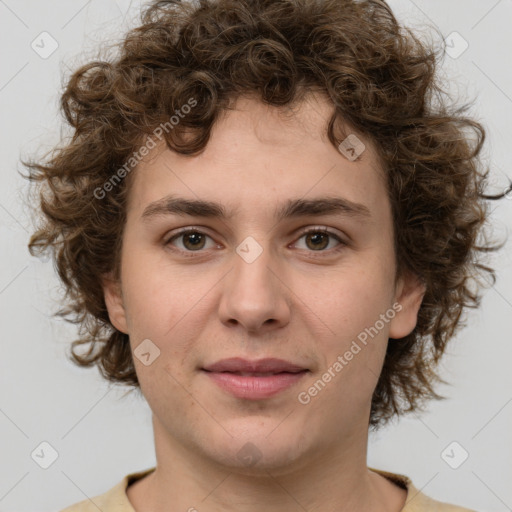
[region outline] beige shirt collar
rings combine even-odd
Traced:
[[[76,504],[61,511],[62,512],[97,512],[99,508],[103,512],[136,512],[127,497],[126,490],[130,484],[142,478],[155,470],[155,467],[149,469],[134,473],[129,474],[120,482],[110,490],[103,494]],[[415,487],[412,482],[407,476],[376,469],[369,467],[369,469],[387,478],[398,485],[407,490],[406,504],[401,512],[476,512],[469,509],[437,501],[432,499],[424,494]]]

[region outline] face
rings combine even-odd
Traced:
[[[133,172],[122,250],[120,285],[105,279],[105,296],[112,324],[129,336],[141,389],[153,412],[156,442],[171,444],[213,463],[232,467],[277,468],[297,467],[342,453],[347,456],[366,439],[371,399],[384,359],[388,338],[401,338],[413,330],[423,290],[414,279],[399,279],[395,284],[392,217],[383,174],[371,144],[361,136],[366,148],[357,161],[352,161],[330,144],[325,131],[332,107],[326,99],[311,95],[292,116],[281,116],[278,110],[248,98],[242,99],[219,121],[203,154],[193,157],[179,155],[166,149],[156,152]],[[206,372],[214,363],[230,358],[244,358],[249,366],[224,368]],[[278,358],[295,367],[285,367],[251,366],[265,358]],[[196,208],[179,200],[209,202]],[[255,376],[255,369],[268,374]]]

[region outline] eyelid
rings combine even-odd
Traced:
[[[339,241],[347,243],[343,240],[341,235],[336,231],[326,226],[320,225],[316,225],[305,228],[303,228],[298,232],[296,236],[302,236],[311,232],[319,232],[327,234],[337,238]]]
[[[207,232],[207,228],[203,227],[195,226],[188,226],[174,230],[173,230],[169,236],[164,236],[163,245],[165,246],[169,245],[171,241],[180,237],[181,235],[189,233],[198,233],[206,236],[213,240],[214,240],[213,236]],[[200,253],[206,252],[204,250],[194,251],[185,251],[176,248],[177,251],[182,252],[186,252],[192,254],[195,252]]]
[[[206,227],[195,226],[191,225],[192,226],[187,226],[173,230],[164,236],[165,243],[167,243],[173,239],[185,233],[192,232],[198,232],[210,236],[206,231],[205,233]]]

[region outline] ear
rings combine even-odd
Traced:
[[[408,272],[399,278],[396,286],[395,297],[395,302],[401,305],[401,309],[397,309],[397,313],[390,323],[389,338],[399,339],[405,337],[413,331],[417,323],[417,317],[426,289],[425,285],[421,281],[419,277],[411,272]]]
[[[104,297],[110,320],[116,329],[128,335],[126,315],[120,283],[114,279],[111,273],[102,276],[102,285],[104,293]]]

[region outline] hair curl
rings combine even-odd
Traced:
[[[71,343],[71,361],[82,366],[97,365],[104,379],[139,387],[127,335],[115,329],[109,319],[100,278],[111,271],[118,280],[127,193],[131,180],[125,179],[99,201],[94,194],[127,160],[152,132],[193,96],[198,104],[164,137],[168,148],[183,154],[196,155],[205,148],[217,119],[241,94],[255,94],[266,104],[285,108],[300,101],[309,90],[323,92],[332,102],[335,109],[328,126],[328,138],[336,148],[340,141],[334,134],[335,122],[340,119],[373,142],[384,169],[393,215],[397,277],[407,270],[419,276],[427,287],[412,334],[388,344],[384,365],[373,396],[369,426],[376,428],[396,415],[420,409],[428,398],[443,399],[432,387],[440,379],[435,369],[448,341],[462,324],[462,310],[481,304],[477,287],[479,273],[488,272],[495,283],[495,271],[482,263],[477,256],[500,248],[476,242],[488,217],[484,187],[489,171],[483,172],[479,157],[486,133],[483,126],[465,115],[468,105],[454,108],[439,84],[436,64],[445,51],[420,41],[411,30],[401,27],[384,0],[201,0],[196,4],[161,0],[145,7],[141,15],[142,25],[128,32],[115,56],[83,65],[72,74],[61,97],[61,109],[74,135],[39,161],[22,162],[29,170],[27,178],[40,184],[38,209],[44,220],[29,241],[31,255],[51,251],[59,276],[66,288],[65,305],[57,314],[80,327],[80,338]],[[89,344],[88,353],[78,354],[77,347]]]

